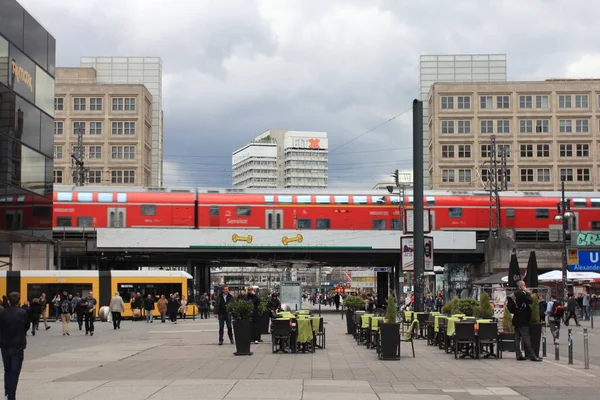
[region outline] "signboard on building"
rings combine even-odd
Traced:
[[[290,306],[291,311],[295,311],[301,309],[302,303],[302,297],[301,282],[287,281],[282,281],[280,285],[280,299],[281,303],[285,303]]]
[[[404,211],[403,220],[404,234],[412,234],[414,231],[414,209],[409,209],[405,208]],[[431,214],[429,209],[424,209],[424,224],[423,222],[424,229],[424,233],[428,233],[431,232]]]
[[[352,287],[357,288],[363,289],[370,288],[376,288],[376,280],[377,282],[376,272],[372,271],[352,271],[351,273],[352,283]]]
[[[596,250],[569,249],[568,256],[568,267],[569,271],[576,272],[600,272],[600,249]]]
[[[414,271],[414,240],[412,236],[403,236],[401,239],[401,263],[403,271]],[[433,237],[429,236],[425,236],[425,246],[424,250],[425,266],[425,271],[434,271],[433,256]]]
[[[285,133],[284,148],[296,148],[307,149],[324,150],[328,149],[328,143],[327,134],[324,132],[309,132],[289,131]]]

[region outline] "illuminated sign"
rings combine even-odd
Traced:
[[[33,94],[33,88],[32,77],[31,73],[21,66],[17,64],[17,63],[13,58],[12,63],[12,69],[13,79],[16,79],[17,83],[23,82],[30,90]]]
[[[320,149],[321,148],[320,143],[320,139],[316,138],[293,138],[293,142],[292,146],[294,147],[301,148]]]

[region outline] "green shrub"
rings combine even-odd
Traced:
[[[512,314],[509,312],[507,307],[505,305],[504,309],[502,325],[504,333],[505,332],[513,333],[514,331],[514,327],[512,324]]]
[[[535,294],[533,294],[532,297],[531,312],[530,323],[536,323],[534,324],[540,323],[539,301]]]
[[[468,316],[473,316],[475,307],[477,307],[479,303],[478,303],[476,299],[470,298],[464,298],[459,300],[458,304],[458,308],[463,315]]]
[[[267,292],[265,290],[260,296],[260,301],[258,307],[258,313],[261,314],[265,312],[266,311],[269,300],[269,296]]]
[[[395,302],[395,298],[392,292],[390,294],[387,300],[387,304],[386,313],[384,319],[386,323],[396,323],[397,321],[397,308]]]
[[[251,320],[252,314],[254,309],[254,305],[250,301],[244,300],[239,300],[231,302],[227,305],[227,310],[232,319],[236,321],[246,321]]]
[[[490,301],[489,296],[486,291],[481,293],[479,304],[474,310],[474,316],[478,318],[485,319],[491,319],[494,315],[494,311],[491,305]]]
[[[354,311],[359,310],[363,310],[365,306],[365,301],[361,298],[363,297],[355,296],[349,296],[344,300],[344,304],[343,302],[345,308]]]
[[[459,312],[458,305],[459,299],[455,296],[451,301],[446,303],[442,308],[442,312],[445,314],[458,314]]]

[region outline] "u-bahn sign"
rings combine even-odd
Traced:
[[[576,272],[600,272],[600,249],[592,250],[573,249],[569,249],[568,254],[568,267],[569,271]]]

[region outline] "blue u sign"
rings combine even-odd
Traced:
[[[600,272],[600,251],[592,251],[578,250],[578,264],[576,265],[569,266],[569,270],[575,272]]]

